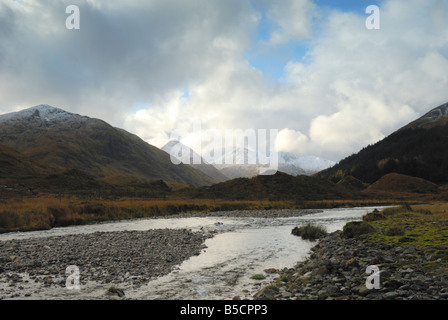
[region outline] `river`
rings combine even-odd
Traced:
[[[277,276],[275,273],[265,273],[267,269],[279,269],[293,267],[298,261],[306,259],[311,248],[316,242],[305,240],[291,234],[292,227],[303,225],[310,222],[324,226],[329,232],[340,230],[348,221],[359,220],[366,214],[376,208],[380,210],[382,207],[330,209],[318,213],[294,217],[282,218],[191,217],[177,218],[142,219],[54,229],[43,231],[1,234],[0,240],[19,239],[95,232],[100,231],[107,232],[131,230],[144,230],[162,228],[185,228],[194,230],[217,231],[214,236],[205,241],[206,246],[198,256],[194,256],[185,261],[168,274],[139,287],[121,286],[128,299],[148,300],[161,299],[167,300],[176,299],[231,299],[235,297],[248,300],[264,285]],[[89,282],[79,290],[69,290],[65,288],[37,288],[32,299],[97,299],[103,297],[107,285],[93,282]],[[261,280],[251,279],[256,273],[267,277]]]

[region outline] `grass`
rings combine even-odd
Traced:
[[[89,199],[74,197],[52,196],[47,196],[4,200],[0,200],[0,233],[19,231],[44,230],[62,226],[89,224],[107,221],[120,220],[202,212],[241,210],[295,209],[312,208],[324,208],[344,207],[364,205],[373,205],[367,201],[311,201],[298,203],[294,201],[242,200],[204,199],[173,198],[161,199],[131,198],[124,197],[119,199]],[[384,203],[375,203],[379,205]]]
[[[374,229],[368,222],[364,221],[351,221],[353,222],[348,222],[343,228],[342,232],[342,236],[346,238],[353,238],[358,237],[365,234],[368,234],[374,231]]]
[[[102,201],[103,200],[86,200],[50,197],[25,199],[21,201],[5,201],[0,203],[0,232],[24,231],[48,229],[55,227],[95,223],[105,221],[130,219],[200,212],[221,211],[247,209],[263,209],[268,205],[260,201],[236,201],[194,200],[126,199]],[[269,208],[277,206],[270,203]]]
[[[421,261],[420,265],[431,269],[442,268],[447,272],[448,264],[448,203],[442,202],[428,204],[387,208],[380,213],[386,218],[367,222],[376,230],[369,234],[369,240],[381,243],[386,243],[406,248],[409,247],[415,248],[415,254],[413,258],[416,262]]]
[[[256,280],[262,280],[266,279],[266,276],[265,276],[261,274],[255,274],[251,276],[251,279]]]
[[[309,223],[307,225],[300,227],[295,227],[292,231],[291,233],[297,236],[299,236],[306,240],[316,240],[326,235],[327,231],[325,227],[324,226],[316,225]]]

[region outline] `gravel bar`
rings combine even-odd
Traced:
[[[80,284],[84,284],[88,281],[95,281],[100,283],[121,284],[126,282],[136,286],[142,285],[155,278],[169,273],[177,265],[192,256],[200,254],[201,250],[205,247],[204,242],[209,235],[184,229],[159,229],[144,231],[97,232],[90,234],[81,234],[17,240],[0,241],[0,283],[9,283],[9,287],[15,287],[20,289],[24,281],[34,281],[45,286],[65,286],[67,277],[65,273],[68,266],[75,265],[79,268],[80,276]],[[0,291],[0,298],[4,298]],[[26,280],[23,274],[27,274]]]

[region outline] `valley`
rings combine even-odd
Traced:
[[[382,140],[337,163],[311,156],[303,157],[280,152],[279,171],[271,175],[256,175],[257,166],[250,168],[240,165],[220,166],[205,162],[199,164],[173,163],[170,158],[170,144],[159,150],[129,132],[113,127],[101,120],[69,113],[61,109],[41,105],[19,112],[0,116],[0,231],[6,255],[1,258],[7,268],[3,270],[3,298],[35,297],[101,299],[122,298],[120,291],[104,296],[106,289],[103,280],[125,290],[129,299],[230,299],[235,296],[252,299],[329,299],[448,298],[442,287],[446,270],[446,237],[444,228],[433,230],[434,225],[445,225],[448,194],[444,145],[447,130],[446,104],[437,108]],[[366,239],[389,255],[398,250],[399,255],[386,261],[392,263],[387,268],[401,284],[400,288],[390,285],[375,294],[361,290],[364,264],[372,262],[373,255],[355,257],[358,274],[344,268],[350,256]],[[52,264],[53,259],[42,252],[29,261],[33,251],[44,250],[43,240],[27,240],[27,234],[31,238],[50,237],[62,264],[70,263],[73,242],[94,248],[88,257],[78,253],[78,263],[92,269],[83,275],[89,281],[83,283],[89,294],[85,296],[67,295],[61,276],[63,270]],[[342,241],[345,251],[332,260],[338,268],[329,266],[325,271],[318,267],[333,254],[302,241],[303,250],[270,260],[279,251],[288,250],[295,236],[290,235],[290,229],[309,220],[327,224],[331,232],[321,241],[331,247]],[[223,262],[214,255],[213,268],[202,267],[216,249],[211,244],[218,246],[222,255],[225,251],[218,239],[226,243],[239,237],[257,244],[269,239],[279,242],[265,245],[266,253],[240,244],[236,247],[261,255],[242,257],[241,253],[235,253]],[[167,243],[174,251],[147,252],[144,263],[155,267],[143,275],[137,264],[112,263],[112,257],[130,262],[138,255],[133,247],[139,243],[143,251],[146,243],[160,244],[157,239]],[[339,235],[352,220],[366,220],[373,232],[346,240],[339,240]],[[407,289],[407,280],[420,281],[422,271],[436,275],[421,287],[424,293]],[[404,254],[410,246],[423,267],[412,266],[416,271],[407,278],[402,277],[403,270],[411,266],[412,259]],[[162,224],[169,234],[139,233],[140,228]],[[51,269],[43,278],[31,269],[37,260]],[[310,287],[306,284],[327,279],[346,279],[325,287]],[[115,243],[119,251],[109,252],[110,248],[103,248],[101,262],[96,258],[101,243]],[[293,270],[294,263],[307,258],[308,250],[316,250],[318,260],[300,264]],[[96,230],[89,238],[66,235],[72,230]],[[233,267],[236,260],[251,267],[240,269]],[[153,292],[146,287],[150,278],[157,290]],[[341,221],[331,215],[335,212],[345,212]],[[210,244],[210,255],[201,247],[204,243]],[[179,292],[171,286],[180,283],[184,291]],[[121,228],[136,227],[139,231],[126,232]],[[257,276],[267,280],[254,284]],[[358,214],[344,216],[354,209]],[[36,289],[31,280],[44,288]],[[244,155],[248,150],[233,150]],[[308,274],[320,269],[323,274]],[[174,249],[186,246],[182,253]],[[384,210],[374,215],[372,209]],[[185,279],[199,279],[196,284]],[[98,276],[99,268],[107,273]],[[425,256],[424,249],[434,254]],[[402,208],[395,211],[384,207]],[[188,228],[200,233],[189,233]],[[255,274],[251,282],[249,273]]]

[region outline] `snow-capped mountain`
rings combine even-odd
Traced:
[[[162,180],[169,182],[187,183],[193,186],[202,186],[217,183],[214,179],[200,171],[188,165],[174,165],[167,153],[147,143],[137,136],[122,129],[116,128],[102,120],[76,114],[47,105],[39,105],[21,111],[0,115],[0,145],[4,145],[32,159],[55,165],[62,168],[79,170],[95,178],[102,178],[123,175],[147,181]]]
[[[293,153],[289,152],[279,152],[278,154],[279,160],[279,164],[286,164],[301,168],[305,170],[306,174],[312,174],[331,167],[337,163],[330,160],[325,159],[314,156],[306,155],[308,156],[299,156]]]
[[[83,120],[88,120],[89,118],[85,116],[81,116],[77,114],[71,113],[61,109],[57,108],[44,104],[36,106],[21,111],[0,115],[0,123],[7,121],[11,123],[16,122],[28,122],[46,124],[57,123],[59,124],[70,121]]]
[[[247,148],[240,148],[234,147],[233,150],[222,150],[221,157],[217,157],[207,160],[223,173],[230,178],[247,177],[252,177],[260,173],[260,170],[267,167],[259,164],[256,152]],[[333,166],[336,162],[314,156],[300,156],[290,152],[278,152],[278,171],[284,172],[293,176],[302,175],[310,175]]]
[[[177,140],[171,140],[160,149],[170,154],[170,158],[173,157],[179,161],[175,164],[180,163],[188,164],[201,171],[218,182],[223,182],[229,180],[229,178],[212,165],[210,164],[197,153],[192,149],[183,144]]]

